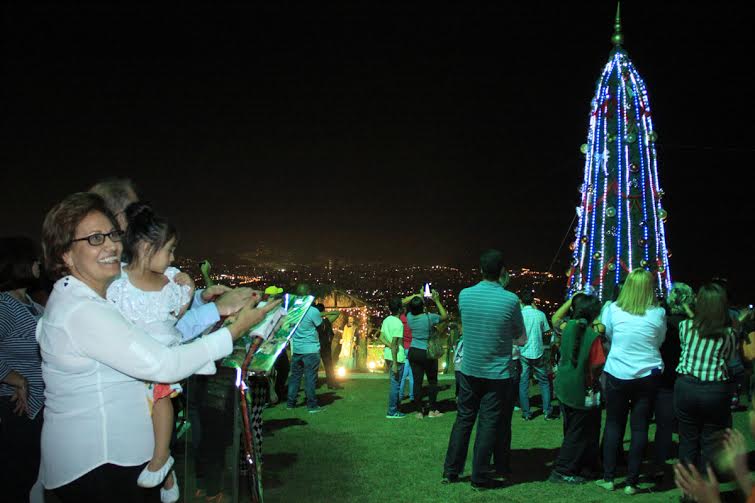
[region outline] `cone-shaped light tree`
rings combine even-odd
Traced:
[[[646,86],[624,50],[619,11],[618,7],[612,40],[614,47],[599,79],[591,106],[587,143],[582,145],[581,150],[585,157],[583,182],[580,188],[581,203],[577,210],[576,238],[570,246],[572,254],[567,283],[568,295],[580,290],[591,290],[603,300],[610,299],[629,272],[636,268],[645,268],[656,275],[659,296],[665,296],[672,283],[664,224],[668,215],[662,205],[664,191],[660,188],[656,147],[656,136]]]

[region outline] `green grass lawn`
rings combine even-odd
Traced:
[[[514,472],[511,486],[478,493],[466,482],[444,486],[440,481],[449,436],[455,417],[453,380],[442,380],[440,385],[448,387],[439,396],[444,410],[451,410],[442,417],[419,420],[412,416],[397,420],[385,419],[388,386],[387,379],[347,381],[344,389],[334,393],[319,389],[318,397],[327,410],[311,416],[303,405],[292,411],[281,405],[266,410],[264,416],[266,431],[264,446],[264,494],[266,503],[299,501],[320,502],[499,502],[622,501],[628,498],[638,501],[677,501],[680,493],[672,485],[657,489],[642,483],[643,492],[630,498],[620,490],[610,493],[589,483],[580,487],[546,482],[562,439],[562,420],[545,422],[541,415],[531,422],[523,422],[516,411],[513,418],[512,465]],[[735,413],[735,427],[747,432],[747,413]],[[471,469],[472,441],[464,475],[468,476]],[[655,426],[651,426],[651,442]]]

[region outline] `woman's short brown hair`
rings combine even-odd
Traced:
[[[86,192],[79,192],[68,196],[49,211],[45,217],[42,229],[42,244],[45,268],[51,279],[56,280],[69,273],[68,269],[63,259],[63,255],[70,249],[78,225],[87,215],[93,212],[101,212],[110,220],[114,227],[118,228],[115,218],[107,207],[103,199],[97,194]]]

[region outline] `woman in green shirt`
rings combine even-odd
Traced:
[[[598,455],[601,413],[599,406],[599,396],[594,390],[600,370],[605,362],[605,357],[600,336],[604,328],[597,320],[600,313],[601,303],[596,297],[588,295],[577,295],[572,302],[573,318],[561,324],[560,361],[554,385],[555,391],[561,404],[564,426],[564,439],[549,480],[555,482],[579,484],[587,481],[580,474],[583,470],[591,468]]]

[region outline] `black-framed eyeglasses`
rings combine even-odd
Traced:
[[[113,242],[121,242],[124,235],[124,232],[118,229],[117,229],[107,233],[95,233],[83,238],[72,239],[71,243],[79,241],[87,241],[92,246],[100,246],[104,243],[106,238],[108,238]]]

